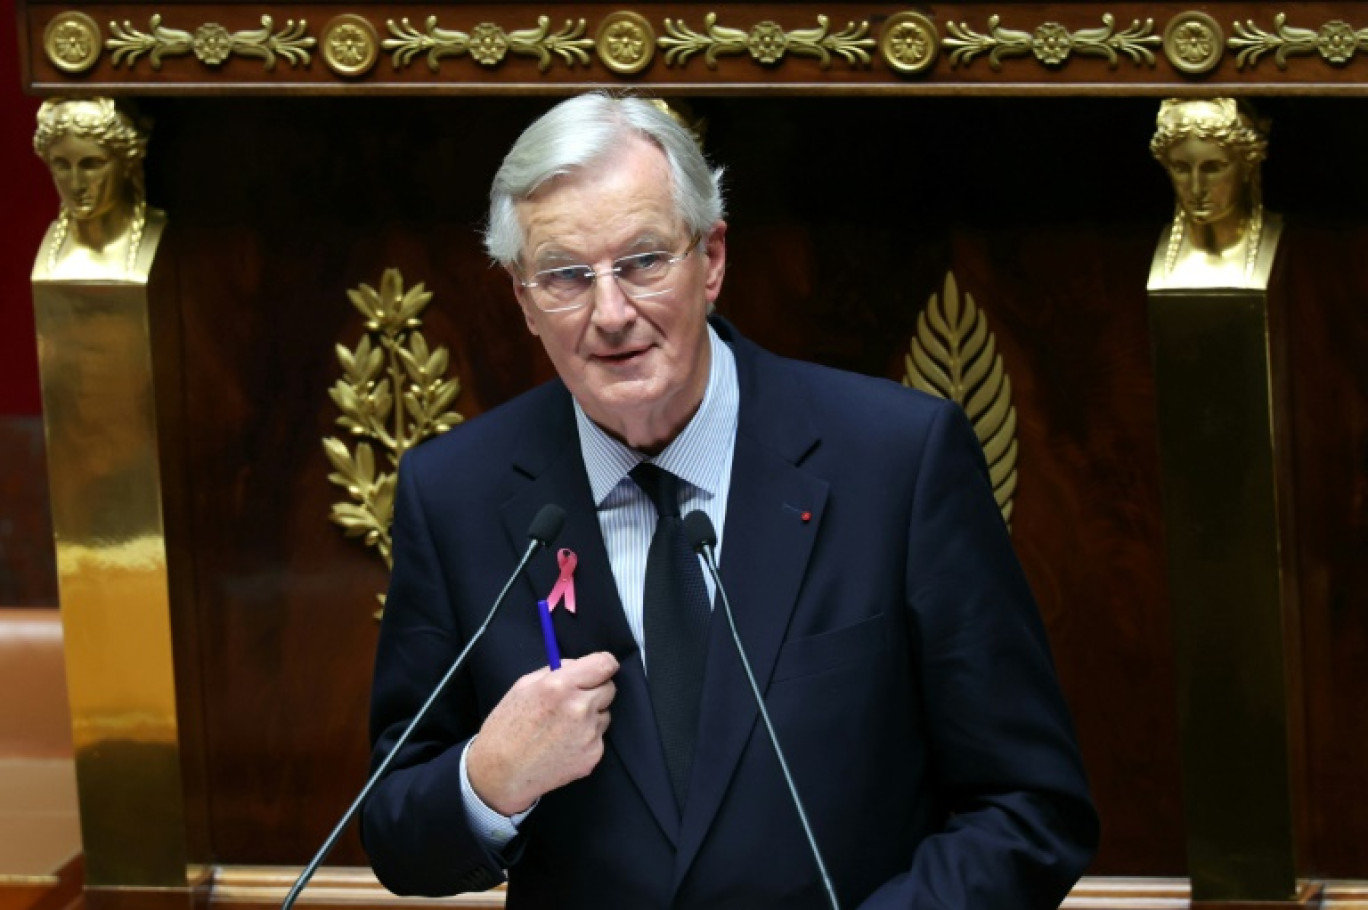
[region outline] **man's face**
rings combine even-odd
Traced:
[[[123,178],[122,168],[101,145],[92,140],[68,134],[53,142],[48,153],[48,163],[61,199],[76,220],[86,220],[103,216],[119,204]]]
[[[1244,188],[1244,170],[1238,161],[1233,160],[1226,150],[1212,141],[1189,136],[1176,144],[1168,151],[1167,168],[1180,204],[1190,221],[1197,225],[1217,223],[1238,212]]]
[[[699,247],[669,271],[666,294],[634,300],[626,296],[608,272],[614,261],[627,255],[662,250],[681,255],[693,240],[675,210],[667,161],[660,150],[645,139],[634,138],[595,166],[553,180],[516,207],[525,240],[519,267],[527,278],[547,268],[584,264],[600,273],[584,306],[568,312],[544,313],[514,273],[514,289],[530,331],[540,337],[557,372],[592,420],[628,444],[646,451],[659,451],[683,428],[700,404],[710,369],[706,314],[720,291],[725,263],[725,223],[719,222],[705,234]]]

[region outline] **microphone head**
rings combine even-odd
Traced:
[[[683,517],[682,523],[685,534],[691,548],[696,552],[700,552],[705,548],[711,548],[716,546],[717,538],[714,527],[708,515],[701,510],[694,510]]]
[[[542,546],[549,546],[559,535],[563,527],[566,515],[564,510],[557,505],[548,503],[540,509],[529,526],[528,536]]]

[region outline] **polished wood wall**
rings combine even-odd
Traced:
[[[332,346],[356,344],[363,327],[345,292],[393,267],[436,294],[425,316],[428,340],[448,346],[463,389],[456,408],[470,419],[552,374],[517,312],[504,277],[486,265],[477,237],[491,174],[518,130],[552,101],[538,98],[145,98],[156,121],[148,196],[172,215],[163,258],[172,271],[166,312],[181,340],[159,363],[183,377],[164,405],[184,474],[171,494],[173,546],[188,558],[174,605],[190,787],[190,812],[204,859],[223,864],[302,864],[364,779],[375,598],[386,582],[382,563],[326,520],[337,496],[319,440],[338,432],[327,390],[339,373]],[[1171,213],[1172,193],[1147,149],[1158,101],[1152,98],[701,98],[691,108],[707,120],[709,153],[728,168],[730,266],[718,309],[756,340],[784,353],[897,380],[917,314],[951,271],[989,317],[1014,388],[1022,453],[1013,536],[1044,613],[1105,826],[1094,874],[1176,876],[1186,873],[1176,678],[1165,574],[1154,391],[1144,289],[1155,241]],[[1300,614],[1300,709],[1305,712],[1306,872],[1329,877],[1368,877],[1368,726],[1368,561],[1368,317],[1368,99],[1283,97],[1265,103],[1275,125],[1264,181],[1267,205],[1288,217],[1280,268],[1288,305]],[[350,834],[331,862],[363,864],[359,843]]]

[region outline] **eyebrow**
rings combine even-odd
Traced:
[[[633,241],[619,249],[612,258],[615,260],[640,253],[668,250],[670,242],[654,230],[646,230],[637,235]],[[586,265],[585,258],[569,252],[556,246],[551,246],[531,260],[533,269],[538,271],[548,267],[564,265]]]

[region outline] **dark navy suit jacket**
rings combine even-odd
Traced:
[[[741,408],[720,568],[746,648],[844,908],[1028,908],[1057,906],[1095,850],[1098,826],[1040,618],[990,490],[980,446],[959,407],[890,383],[775,357],[713,320],[737,358]],[[544,796],[503,856],[489,854],[466,824],[458,776],[460,753],[485,716],[518,677],[546,663],[534,602],[556,582],[555,552],[540,553],[462,672],[363,809],[363,838],[378,877],[395,892],[437,895],[490,887],[508,867],[510,908],[824,908],[824,892],[720,610],[714,610],[693,776],[682,817],[674,807],[640,659],[620,606],[584,468],[569,393],[553,381],[408,453],[401,466],[394,531],[395,563],[375,671],[371,724],[376,756],[382,756],[480,622],[527,543],[527,527],[544,503],[557,503],[569,516],[557,546],[577,553],[578,615],[554,611],[556,629],[565,657],[610,649],[621,663],[604,756],[591,776]]]

